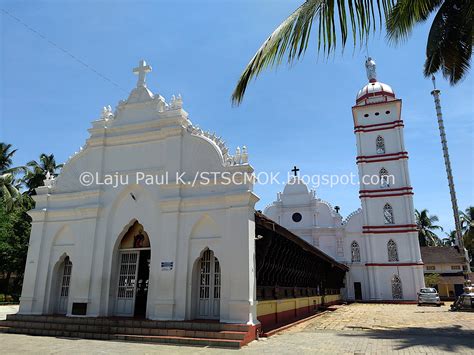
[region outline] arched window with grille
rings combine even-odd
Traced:
[[[392,278],[391,282],[392,286],[392,296],[394,300],[399,300],[403,299],[403,294],[402,283],[400,278],[398,275],[394,275]]]
[[[397,246],[395,242],[391,239],[390,239],[387,244],[388,260],[390,262],[400,261],[399,260]]]
[[[380,187],[382,188],[386,188],[390,187],[389,179],[389,175],[388,171],[384,168],[381,168],[379,172]]]
[[[377,154],[385,154],[385,146],[384,139],[383,137],[379,135],[376,139],[376,150]]]
[[[354,240],[351,244],[351,261],[354,262],[360,262],[361,260],[360,253],[360,249],[359,244],[355,241]]]
[[[386,224],[394,224],[394,222],[393,209],[391,205],[387,203],[383,208],[383,212],[384,222]]]

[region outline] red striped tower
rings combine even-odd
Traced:
[[[357,147],[357,158],[360,186],[360,195],[363,217],[363,234],[365,242],[366,258],[370,289],[370,299],[379,300],[415,300],[420,287],[424,286],[423,270],[414,213],[413,192],[409,179],[408,154],[405,148],[403,133],[404,124],[401,118],[401,100],[397,98],[389,85],[377,81],[374,61],[369,57],[365,63],[369,82],[359,92],[356,99],[356,105],[352,108]]]

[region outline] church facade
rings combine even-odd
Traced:
[[[254,266],[254,207],[259,198],[252,192],[253,184],[251,180],[225,184],[204,182],[200,172],[228,173],[239,177],[252,172],[244,149],[232,156],[221,139],[193,125],[182,107],[182,100],[179,96],[166,103],[163,97],[150,91],[145,82],[145,74],[152,69],[143,60],[135,71],[139,76],[137,86],[125,101],[121,101],[113,113],[110,107],[105,107],[100,118],[93,122],[86,145],[67,162],[57,179],[47,178],[44,186],[37,189],[36,208],[30,213],[33,220],[20,308],[21,314],[59,314],[97,316],[144,316],[150,319],[218,319],[223,322],[257,324],[256,314]]]
[[[150,68],[143,60],[134,71],[138,76],[137,85],[126,100],[120,101],[115,110],[108,106],[92,124],[86,144],[68,160],[57,179],[48,175],[44,186],[37,189],[35,209],[29,212],[33,220],[19,313],[25,315],[61,314],[71,316],[104,317],[139,317],[155,320],[178,320],[211,319],[226,323],[258,325],[261,318],[270,325],[315,311],[318,305],[340,302],[342,288],[345,299],[396,300],[414,300],[419,287],[423,286],[423,273],[414,220],[412,193],[408,176],[407,155],[403,143],[403,123],[400,118],[401,103],[388,86],[369,77],[371,81],[359,94],[353,110],[360,175],[377,174],[383,177],[380,186],[362,186],[360,193],[362,208],[344,220],[329,204],[319,199],[296,177],[265,211],[266,217],[254,211],[259,198],[253,193],[252,169],[245,146],[231,154],[221,138],[194,125],[189,118],[180,95],[167,102],[161,95],[152,93],[144,81]],[[396,177],[394,184],[387,180],[390,173]]]
[[[401,100],[396,98],[391,86],[377,81],[374,62],[370,57],[365,64],[369,81],[357,94],[356,103],[352,108],[357,149],[356,159],[360,184],[359,195],[362,207],[344,219],[338,212],[338,208],[317,197],[315,191],[311,190],[296,176],[285,187],[274,202],[265,209],[264,213],[271,218],[350,268],[345,280],[344,299],[351,300],[393,301],[416,300],[419,289],[424,286],[423,266],[418,241],[413,202],[413,190],[410,183],[408,165],[408,154],[405,148],[403,134],[404,125],[401,116]]]

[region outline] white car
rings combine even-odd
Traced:
[[[421,288],[419,292],[418,293],[418,305],[427,304],[434,304],[438,306],[438,307],[442,305],[439,295],[436,289],[434,288]]]

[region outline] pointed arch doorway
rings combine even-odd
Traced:
[[[67,314],[69,296],[71,277],[72,267],[72,263],[69,257],[67,255],[57,268],[57,278],[55,283],[54,281],[53,308],[53,313],[63,315]]]
[[[151,255],[150,240],[142,225],[135,221],[122,238],[120,243],[118,256],[119,260],[118,280],[117,291],[115,306],[115,315],[119,316],[136,317],[144,318],[146,315],[147,296],[149,285],[150,263]]]
[[[195,289],[195,308],[194,317],[200,319],[220,319],[220,305],[221,283],[221,270],[219,261],[212,250],[206,249],[198,261],[197,261],[195,274],[196,278],[194,285]]]

